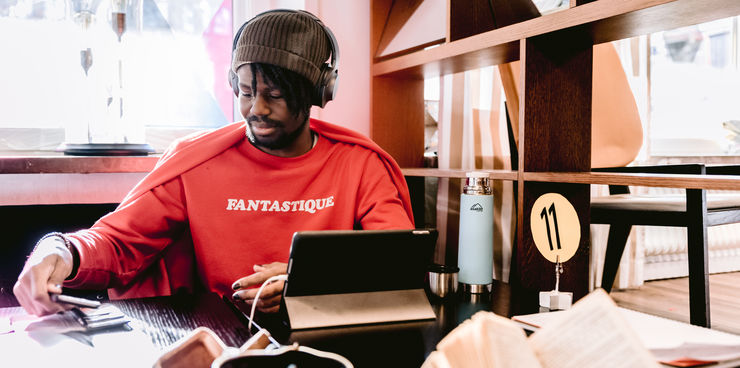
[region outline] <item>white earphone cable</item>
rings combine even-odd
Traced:
[[[253,301],[249,318],[248,330],[251,331],[252,323],[259,298],[264,288],[269,284],[275,281],[283,280],[283,281],[287,280],[287,274],[280,274],[282,275],[277,275],[269,277],[260,287],[257,292]]]

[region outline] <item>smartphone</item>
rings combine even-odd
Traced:
[[[78,307],[91,308],[97,308],[102,304],[98,301],[61,294],[50,293],[50,297],[53,302],[58,303],[63,303],[73,305]]]
[[[116,307],[110,304],[106,304],[106,305],[96,309],[84,308],[73,308],[71,311],[74,315],[77,321],[88,330],[117,327],[128,327],[127,323],[131,320]]]

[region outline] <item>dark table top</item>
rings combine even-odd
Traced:
[[[346,357],[357,367],[419,367],[428,354],[435,350],[437,343],[455,327],[478,311],[489,311],[505,316],[539,312],[537,292],[525,291],[503,283],[495,282],[491,296],[482,298],[459,297],[443,300],[431,299],[437,318],[436,320],[308,330],[292,332],[285,327],[276,315],[261,315],[256,318],[256,322],[271,333],[282,344],[290,344],[294,342],[317,349],[338,353]],[[129,316],[143,322],[140,326],[151,339],[155,347],[166,349],[198,326],[208,327],[218,335],[226,345],[237,347],[247,341],[252,334],[247,328],[247,306],[237,306],[213,294],[184,295],[110,301]],[[18,306],[9,288],[0,288],[0,307]]]

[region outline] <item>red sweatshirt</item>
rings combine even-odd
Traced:
[[[237,279],[251,274],[253,265],[288,261],[292,233],[303,230],[413,228],[408,189],[395,161],[367,138],[343,128],[311,119],[311,129],[318,134],[317,145],[300,157],[285,158],[269,155],[252,146],[245,138],[245,123],[239,123],[179,141],[160,159],[155,169],[133,189],[116,210],[99,220],[92,228],[69,235],[80,254],[80,266],[75,279],[65,282],[67,287],[108,288],[112,298],[139,297],[170,294],[182,289],[192,290],[197,279],[209,290],[223,295],[233,292],[230,286]]]

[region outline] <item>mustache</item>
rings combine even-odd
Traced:
[[[273,126],[282,126],[282,123],[279,121],[271,119],[267,117],[262,117],[254,115],[252,115],[247,117],[247,121],[248,123],[261,122]]]

